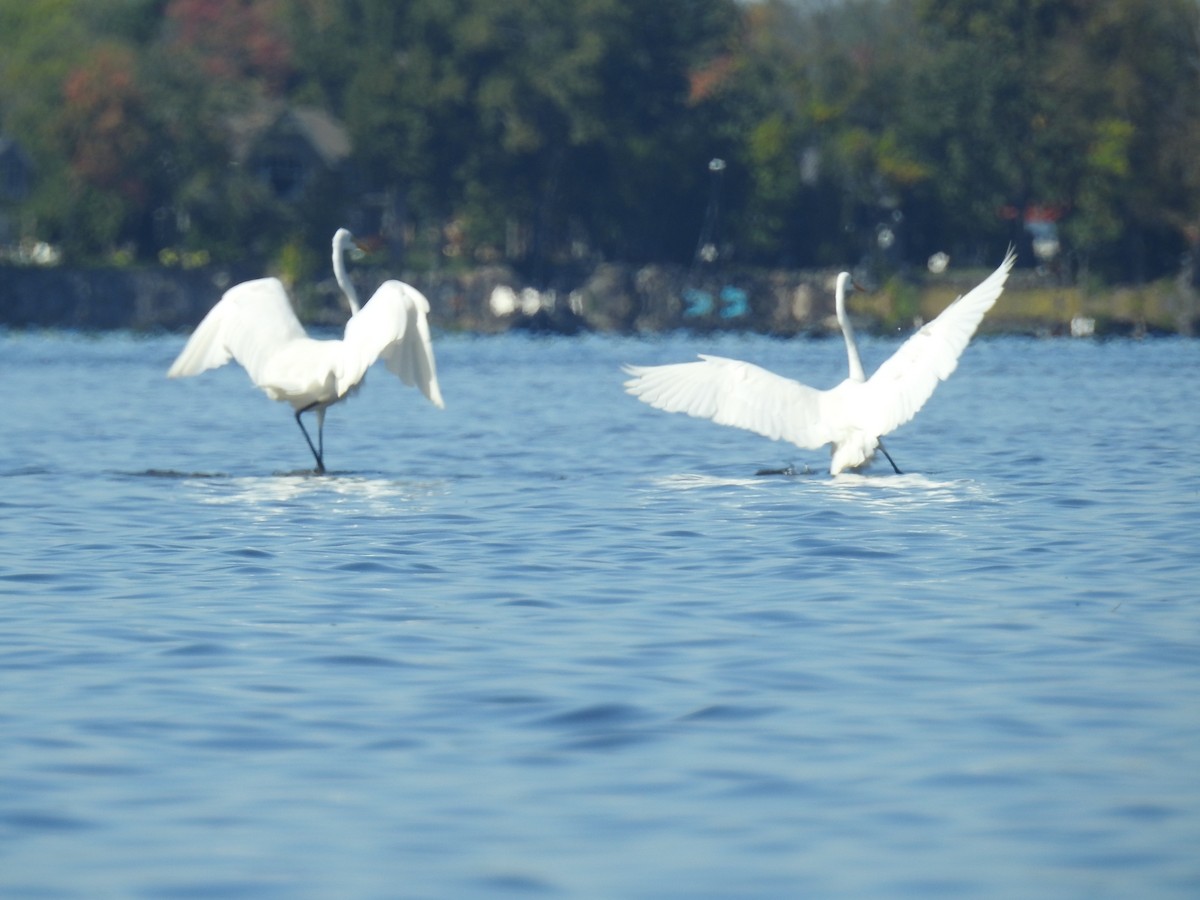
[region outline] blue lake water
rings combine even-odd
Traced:
[[[17,898],[770,897],[1123,898],[1200,897],[1200,342],[979,339],[919,416],[887,441],[905,476],[887,468],[830,479],[827,456],[645,407],[622,393],[620,364],[683,361],[702,351],[738,356],[824,388],[845,374],[842,343],[746,336],[548,339],[441,335],[436,344],[447,409],[439,412],[381,369],[326,421],[327,478],[304,474],[312,460],[286,407],[266,401],[236,365],[177,382],[163,376],[184,338],[0,332],[0,896]],[[879,338],[863,347],[869,370],[896,346]],[[755,478],[757,468],[791,463],[802,475]]]

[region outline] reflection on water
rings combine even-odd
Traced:
[[[666,490],[686,491],[717,487],[764,488],[769,486],[762,476],[720,476],[691,473],[670,474],[652,479],[653,484]]]
[[[826,482],[825,486],[831,496],[844,501],[864,502],[877,509],[900,509],[922,504],[952,504],[970,502],[986,502],[992,499],[984,485],[966,479],[952,480],[937,479],[916,473],[877,475],[844,472]]]
[[[968,502],[985,502],[991,499],[989,493],[981,484],[965,479],[951,480],[939,479],[916,473],[897,474],[891,473],[874,474],[845,472],[833,477],[824,472],[805,472],[794,474],[777,474],[745,476],[712,475],[693,473],[669,474],[652,479],[652,485],[667,491],[691,491],[718,488],[737,488],[752,491],[776,491],[785,486],[879,509],[898,509],[924,504],[948,504]]]
[[[327,473],[323,475],[297,474],[219,478],[188,478],[188,484],[198,495],[200,502],[211,504],[235,504],[251,506],[282,504],[301,499],[327,498],[335,502],[348,501],[361,511],[387,511],[404,510],[411,514],[428,508],[431,499],[446,492],[445,483],[436,481],[409,481],[344,473]]]

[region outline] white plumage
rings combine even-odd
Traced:
[[[882,446],[880,439],[913,418],[927,401],[939,383],[949,377],[983,317],[1000,296],[1016,256],[1011,248],[999,269],[911,336],[870,378],[866,380],[845,306],[845,291],[852,278],[844,271],[836,280],[835,311],[847,346],[849,377],[829,390],[818,390],[744,361],[701,355],[698,362],[645,367],[627,366],[625,371],[633,377],[624,384],[629,393],[655,408],[705,418],[811,450],[832,443],[831,475],[865,465]]]
[[[333,238],[333,262],[336,278],[350,305],[351,315],[341,340],[320,340],[309,337],[297,318],[282,282],[272,277],[234,285],[204,317],[167,373],[169,377],[191,376],[236,360],[270,399],[292,404],[297,421],[316,461],[317,472],[324,472],[323,449],[324,410],[356,391],[368,369],[378,358],[408,385],[417,387],[439,409],[444,406],[438,382],[428,322],[429,301],[414,287],[392,279],[384,283],[360,310],[356,293],[344,268],[343,253],[355,243],[348,230],[340,228]],[[312,409],[317,414],[318,442],[314,445],[299,416]]]

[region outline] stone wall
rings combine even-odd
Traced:
[[[86,330],[130,329],[140,331],[187,329],[195,325],[220,294],[220,290],[213,284],[213,273],[159,269],[83,269],[0,266],[0,325],[19,328],[56,327]]]

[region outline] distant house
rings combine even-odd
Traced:
[[[264,103],[251,112],[232,120],[233,155],[236,162],[270,188],[279,199],[288,202],[299,201],[316,180],[325,174],[338,171],[350,155],[351,143],[345,128],[329,114],[315,107],[289,106],[280,103]]]
[[[14,140],[0,136],[0,204],[13,204],[20,203],[28,197],[32,186],[33,166],[31,159],[21,146]]]
[[[19,143],[12,139],[0,135],[0,247],[14,244],[19,238],[16,209],[31,193],[33,183],[34,171],[32,160]]]

